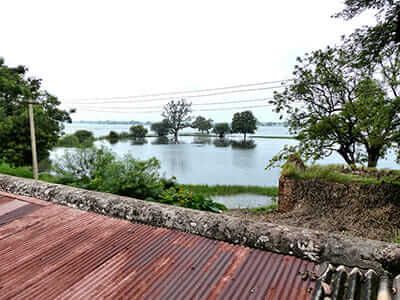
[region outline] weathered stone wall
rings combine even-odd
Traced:
[[[301,180],[293,179],[282,175],[279,180],[279,198],[278,205],[280,210],[285,211],[289,211],[297,207],[307,204],[313,205],[317,209],[322,209],[328,207],[334,207],[338,208],[346,206],[355,201],[359,204],[362,204],[364,208],[375,208],[389,204],[395,205],[400,207],[400,185],[390,184],[361,184],[356,182],[342,183],[331,182],[319,179]]]
[[[123,218],[132,221],[200,235],[209,238],[294,256],[320,263],[328,261],[334,264],[341,264],[351,267],[371,268],[381,272],[385,270],[400,272],[400,245],[392,244],[376,241],[345,237],[324,232],[277,225],[268,223],[260,223],[233,217],[171,206],[124,197],[79,189],[70,187],[8,176],[0,174],[0,190],[15,194],[34,197],[51,202],[115,217]]]

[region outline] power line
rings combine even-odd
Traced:
[[[236,104],[252,102],[257,102],[262,101],[271,100],[274,98],[270,97],[268,98],[261,98],[245,100],[230,101],[218,102],[197,103],[192,103],[192,106],[196,106],[215,105],[235,104]],[[143,107],[120,107],[114,108],[117,109],[161,109],[164,107],[156,106],[145,106]],[[114,109],[112,106],[112,108],[110,108],[106,107],[106,109]],[[81,109],[84,108],[86,107],[82,107]]]
[[[231,91],[227,91],[211,93],[198,95],[192,95],[180,97],[181,98],[188,99],[206,97],[221,95],[248,92],[267,90],[281,88],[285,86],[271,86],[273,87],[256,88],[240,90]],[[159,98],[146,99],[132,100],[124,100],[108,102],[111,100],[102,101],[98,102],[82,102],[68,103],[71,104],[87,104],[91,105],[98,104],[109,104],[130,103],[151,102],[176,99],[176,97],[163,97]]]
[[[202,111],[226,111],[248,109],[265,107],[269,107],[273,105],[268,104],[270,105],[258,105],[239,107],[224,108],[206,109],[199,109],[193,110],[193,112]],[[130,114],[141,113],[159,113],[163,112],[161,110],[143,111],[123,111],[113,111],[107,110],[87,109],[82,109],[80,110],[86,111],[97,112],[116,113],[126,113]]]
[[[180,91],[170,92],[155,93],[151,94],[147,94],[128,96],[101,97],[90,98],[86,98],[70,99],[69,102],[99,100],[118,100],[127,99],[140,98],[153,97],[171,95],[185,94],[200,93],[205,92],[222,90],[240,88],[255,86],[270,84],[278,83],[282,83],[294,80],[292,79],[284,79],[286,80],[281,80],[265,82],[254,83],[246,84],[235,85],[223,87],[203,89],[191,90]],[[64,99],[67,101],[69,99]]]

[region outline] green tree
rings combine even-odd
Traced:
[[[196,128],[203,133],[205,132],[208,134],[210,129],[212,128],[212,124],[213,120],[211,119],[207,119],[201,116],[198,116],[192,124],[192,128]]]
[[[94,137],[93,133],[91,131],[85,130],[79,130],[74,133],[74,134],[78,139],[80,144],[83,145],[90,145],[93,143]]]
[[[176,144],[178,141],[178,136],[179,130],[190,126],[189,122],[191,121],[191,103],[186,102],[184,99],[177,101],[172,101],[165,105],[162,115],[168,122],[170,125],[170,133],[174,135],[174,140]]]
[[[375,167],[379,159],[385,156],[388,150],[394,147],[399,142],[400,132],[400,123],[399,72],[400,68],[399,49],[395,49],[380,56],[379,68],[375,64],[355,67],[353,63],[353,54],[338,48],[329,48],[313,52],[303,58],[298,58],[299,65],[295,66],[295,79],[282,93],[275,93],[272,103],[276,105],[276,112],[281,113],[281,119],[285,113],[287,115],[290,132],[297,135],[300,143],[297,147],[287,148],[272,160],[283,159],[290,152],[298,152],[307,159],[317,160],[328,156],[335,152],[339,154],[350,166],[367,162],[369,167]]]
[[[32,159],[28,109],[28,105],[23,101],[34,100],[39,104],[34,105],[34,112],[38,160],[43,160],[49,156],[49,152],[56,144],[64,128],[63,122],[72,122],[69,113],[57,107],[61,104],[56,97],[41,89],[41,80],[27,76],[28,69],[22,65],[14,68],[6,65],[3,58],[0,59],[0,157],[5,159],[9,162],[18,166],[32,164]]]
[[[234,114],[232,121],[232,133],[239,133],[244,134],[244,142],[246,142],[246,135],[249,133],[254,133],[257,128],[256,123],[257,125],[257,119],[256,119],[251,111],[246,111],[239,113],[239,112]]]
[[[110,140],[115,140],[119,139],[119,135],[118,133],[114,131],[110,131],[109,134],[109,136],[108,136]]]
[[[165,119],[160,122],[152,123],[151,128],[151,130],[157,134],[157,136],[162,137],[167,136],[170,130],[170,125],[168,121],[168,120]]]
[[[143,138],[147,135],[148,131],[143,125],[135,125],[137,126],[132,126],[130,127],[130,131],[133,137],[136,138]]]
[[[222,139],[227,134],[231,132],[231,129],[228,123],[219,123],[214,125],[213,131],[218,137]]]
[[[400,1],[396,0],[345,0],[345,8],[335,16],[349,20],[361,14],[367,10],[372,10],[376,11],[376,17],[377,23],[373,25],[367,25],[356,30],[347,41],[353,52],[358,52],[358,56],[357,59],[359,63],[364,63],[368,64],[371,60],[375,60],[386,47],[390,47],[393,43],[400,46]]]

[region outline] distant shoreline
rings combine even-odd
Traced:
[[[72,121],[72,124],[88,124],[109,125],[150,125],[155,122],[145,121],[146,122],[137,121],[131,120],[133,121],[114,121],[110,120],[100,121],[89,121],[82,120],[78,121]],[[287,123],[285,122],[259,122],[258,121],[257,126],[266,127],[287,127]]]

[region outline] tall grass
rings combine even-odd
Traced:
[[[211,185],[213,186],[205,185],[192,185],[186,184],[188,185],[181,185],[193,192],[200,193],[206,196],[214,196],[219,195],[217,196],[233,195],[247,193],[267,196],[272,197],[278,197],[278,187],[266,187],[258,186],[222,185]]]

